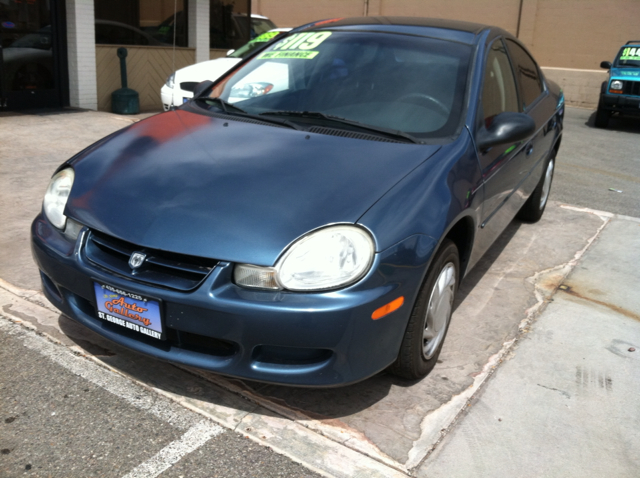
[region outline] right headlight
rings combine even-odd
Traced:
[[[74,171],[71,167],[57,172],[52,178],[45,194],[43,205],[44,212],[47,218],[53,225],[59,229],[64,230],[67,219],[63,213],[74,181]]]
[[[370,234],[364,228],[348,225],[339,225],[324,228],[313,232],[303,237],[291,245],[278,261],[274,267],[262,267],[245,264],[237,264],[234,271],[234,278],[237,285],[252,288],[275,289],[285,289],[293,291],[317,291],[347,286],[362,278],[369,270],[373,261],[375,246]]]
[[[166,86],[167,86],[172,89],[174,88],[175,82],[175,72],[174,72],[167,78],[166,82]]]

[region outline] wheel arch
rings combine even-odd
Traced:
[[[460,280],[465,276],[468,267],[475,234],[475,223],[471,217],[467,215],[458,219],[449,229],[440,242],[441,244],[446,239],[451,240],[456,246],[458,250],[460,263]]]

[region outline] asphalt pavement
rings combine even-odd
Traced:
[[[0,477],[30,476],[37,477],[196,477],[290,477],[311,478],[319,475],[264,446],[259,445],[242,435],[232,432],[152,391],[108,370],[37,334],[0,316],[0,360],[2,364],[2,377],[0,381],[1,418],[0,425]]]
[[[640,119],[612,118],[607,129],[594,128],[595,111],[586,109],[568,107],[565,119],[565,129],[556,167],[551,199],[563,203],[634,217],[640,217]]]
[[[640,440],[640,300],[637,295],[640,218],[640,122],[612,121],[608,130],[593,129],[593,111],[567,107],[565,131],[548,208],[540,224],[512,224],[463,283],[440,365],[424,381],[405,383],[384,374],[344,389],[313,391],[242,382],[149,360],[112,344],[57,313],[41,295],[38,274],[29,253],[28,225],[40,208],[42,195],[53,170],[66,158],[101,137],[140,118],[85,111],[0,115],[0,220],[5,226],[0,232],[0,355],[4,369],[0,377],[0,476],[337,476],[341,477],[442,476],[638,476]]]

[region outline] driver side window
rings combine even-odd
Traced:
[[[505,112],[519,112],[516,84],[509,58],[503,43],[499,38],[493,42],[488,52],[484,77],[484,81],[482,97],[483,118],[485,127],[489,126],[496,115]]]

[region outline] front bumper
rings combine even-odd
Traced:
[[[41,273],[43,289],[48,299],[66,315],[105,337],[128,348],[156,358],[247,379],[287,385],[324,387],[349,384],[366,378],[384,369],[395,360],[424,273],[436,244],[433,239],[425,236],[413,236],[376,255],[373,267],[366,277],[348,289],[319,293],[292,293],[284,291],[264,291],[243,289],[232,283],[233,264],[220,262],[195,291],[183,292],[162,289],[118,276],[91,263],[84,254],[84,243],[88,232],[85,228],[74,243],[40,215],[32,223],[32,253]],[[146,296],[162,299],[167,340],[162,341],[142,336],[97,318],[93,284],[94,280]],[[371,315],[375,310],[401,296],[405,298],[405,306],[379,320],[372,320]]]
[[[640,116],[640,96],[631,96],[619,94],[601,94],[599,108],[607,111],[619,113],[625,115]]]

